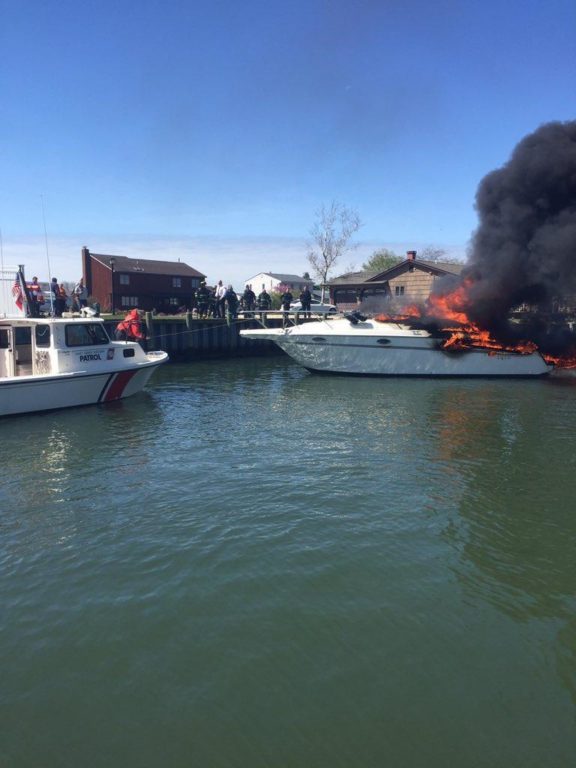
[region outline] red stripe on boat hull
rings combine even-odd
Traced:
[[[132,370],[128,371],[125,371],[118,373],[108,389],[103,399],[104,403],[121,398],[126,387],[129,382],[137,372],[136,370]]]

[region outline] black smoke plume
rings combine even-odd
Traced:
[[[473,236],[470,256],[461,276],[469,286],[465,310],[471,320],[500,340],[507,341],[519,336],[535,341],[542,350],[555,354],[567,353],[576,341],[561,310],[576,307],[576,121],[547,123],[521,140],[504,166],[488,174],[480,183],[476,197],[479,225]],[[520,305],[531,307],[521,326],[509,322],[510,312]],[[447,292],[452,286],[447,285],[440,290]]]

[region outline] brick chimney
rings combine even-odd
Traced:
[[[411,251],[407,251],[406,256],[407,260],[410,261],[415,261],[417,252],[414,250],[409,250]]]

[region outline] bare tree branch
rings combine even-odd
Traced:
[[[316,214],[317,218],[310,231],[312,242],[308,244],[308,260],[314,273],[322,284],[322,291],[330,273],[343,253],[356,246],[349,242],[353,235],[359,230],[362,225],[359,215],[354,209],[345,206],[333,200],[328,206],[323,205]]]

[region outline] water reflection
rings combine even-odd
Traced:
[[[455,566],[458,579],[472,599],[486,601],[517,622],[545,621],[557,635],[557,664],[565,685],[575,700],[574,615],[576,588],[576,517],[573,513],[573,500],[576,494],[573,451],[567,456],[565,442],[568,425],[574,422],[576,404],[570,400],[557,400],[555,389],[537,385],[505,386],[494,384],[476,389],[472,398],[468,389],[435,392],[435,407],[430,409],[431,426],[436,435],[440,459],[465,478],[457,509],[443,533],[458,555]]]
[[[247,583],[267,596],[274,613],[299,614],[302,589],[321,615],[327,594],[343,615],[356,610],[376,644],[400,637],[407,623],[416,628],[410,639],[430,627],[438,645],[430,651],[448,668],[444,639],[465,636],[465,607],[491,607],[517,625],[536,623],[552,635],[548,644],[565,688],[574,695],[575,521],[571,512],[575,490],[574,399],[568,389],[540,382],[422,381],[317,377],[282,359],[165,366],[143,395],[103,408],[87,408],[6,421],[3,425],[4,474],[1,486],[3,541],[16,604],[27,589],[40,606],[59,599],[63,585],[72,584],[78,606],[96,597],[106,603],[121,589],[126,598],[163,587],[175,613],[185,604],[198,617],[205,608],[207,590],[213,590],[229,606]],[[283,589],[292,588],[296,596],[290,605],[281,593],[267,592],[271,573],[280,574]],[[209,605],[226,628],[232,619],[213,599]],[[317,590],[318,574],[328,574],[322,595]],[[267,615],[262,602],[254,600],[255,611]],[[112,574],[103,587],[102,572]],[[444,608],[436,617],[435,600]],[[357,672],[351,659],[350,680]]]

